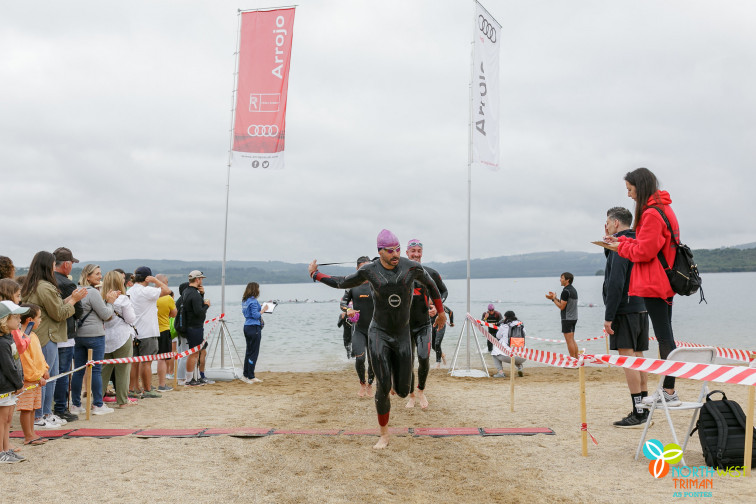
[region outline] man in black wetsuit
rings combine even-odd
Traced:
[[[426,382],[430,367],[430,354],[432,342],[432,330],[429,309],[433,304],[428,302],[427,291],[423,285],[416,282],[414,286],[410,318],[410,330],[412,338],[413,350],[417,354],[418,364],[417,399],[422,409],[428,408],[428,400],[424,393]],[[413,239],[408,242],[406,251],[407,257],[411,260],[421,263],[423,252],[423,244],[417,239]],[[439,291],[443,303],[448,295],[448,291],[438,272],[430,267],[423,267],[433,280]],[[415,404],[414,377],[414,372],[413,377],[410,398],[405,407],[413,408]]]
[[[359,397],[373,397],[374,393],[372,386],[374,379],[374,373],[369,359],[366,359],[368,347],[368,331],[372,319],[374,307],[372,291],[370,284],[364,282],[361,286],[346,290],[340,302],[341,309],[345,311],[346,318],[350,320],[356,320],[351,327],[351,341],[352,355],[356,358],[355,367],[360,383]],[[372,261],[366,256],[362,256],[357,261],[357,269]],[[365,376],[365,364],[367,360],[368,379],[366,383]],[[353,308],[348,308],[351,301]]]
[[[346,277],[331,277],[318,271],[317,261],[313,260],[309,267],[309,272],[312,279],[335,288],[354,288],[367,281],[373,289],[374,311],[368,333],[369,357],[377,379],[375,401],[380,429],[380,437],[374,448],[380,449],[388,446],[390,437],[388,426],[390,411],[389,395],[392,389],[401,397],[405,397],[410,393],[413,360],[409,321],[414,282],[418,281],[427,287],[430,295],[439,313],[436,323],[442,326],[446,320],[439,292],[434,282],[420,264],[400,256],[400,247],[397,237],[388,230],[382,230],[377,241],[379,259],[364,265],[354,273]]]

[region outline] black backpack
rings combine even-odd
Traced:
[[[680,243],[676,237],[669,221],[661,208],[653,206],[660,214],[667,226],[670,232],[672,241],[676,248],[675,259],[671,268],[660,250],[658,254],[658,258],[666,273],[673,291],[679,295],[688,296],[700,291],[700,301],[706,302],[702,287],[702,281],[693,258],[693,254],[690,248],[686,245]]]
[[[177,315],[174,320],[174,329],[183,337],[186,332],[187,327],[186,322],[186,316],[184,308],[184,299],[182,295],[176,302]]]
[[[524,325],[522,322],[518,321],[520,323],[510,326],[508,334],[508,345],[512,348],[512,340],[515,339],[515,347],[524,347],[524,340],[525,336],[524,331]]]
[[[695,428],[690,432],[691,437],[697,429],[706,465],[719,469],[726,469],[732,466],[743,466],[744,462],[745,429],[746,417],[740,405],[736,401],[727,400],[726,395],[721,390],[715,390],[708,394],[702,407]],[[714,400],[709,397],[717,392],[722,395],[722,400]],[[756,465],[756,450],[752,455],[752,465]]]

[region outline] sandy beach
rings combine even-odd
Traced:
[[[2,502],[27,502],[50,498],[62,501],[105,498],[112,502],[254,502],[287,503],[316,502],[521,502],[525,503],[636,502],[640,494],[654,502],[677,501],[672,475],[656,480],[648,473],[648,459],[632,459],[642,431],[613,428],[612,423],[631,410],[622,370],[614,368],[587,368],[588,425],[599,445],[589,444],[589,457],[581,456],[578,371],[556,368],[525,368],[525,376],[516,380],[515,412],[510,412],[509,379],[451,378],[444,369],[432,369],[426,390],[431,406],[426,410],[405,408],[405,400],[392,396],[391,428],[482,427],[551,428],[555,435],[437,437],[406,435],[394,436],[389,447],[381,451],[371,449],[378,437],[367,435],[274,434],[261,437],[214,436],[185,438],[141,438],[135,435],[102,439],[88,437],[55,439],[42,446],[22,446],[21,453],[29,459],[24,463],[1,466]],[[134,407],[72,423],[66,427],[105,429],[156,429],[252,427],[294,430],[332,429],[339,431],[377,429],[373,400],[357,398],[358,383],[352,368],[334,372],[298,373],[259,373],[264,383],[251,386],[238,381],[167,392],[159,399],[144,399]],[[756,478],[714,476],[712,493],[719,503],[741,501],[756,492]],[[688,467],[704,464],[696,434],[685,453]],[[650,438],[673,442],[662,414],[650,431]],[[747,400],[747,387],[715,385],[744,406]],[[696,381],[678,380],[678,390],[683,399],[693,399],[699,387]],[[688,414],[676,414],[678,434],[687,426]],[[17,413],[12,429],[19,430]]]

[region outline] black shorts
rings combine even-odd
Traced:
[[[649,347],[649,324],[647,311],[641,313],[617,314],[612,322],[611,328],[615,332],[610,337],[610,350],[627,349],[631,349],[636,352],[640,352],[647,351]]]
[[[186,337],[188,343],[189,349],[193,348],[202,343],[203,337],[204,327],[188,327],[184,336]]]
[[[160,332],[158,339],[158,354],[168,353],[172,352],[172,342],[170,330]],[[164,360],[171,360],[169,358]]]
[[[562,333],[574,333],[577,321],[578,320],[562,320],[561,323],[562,329]]]
[[[158,337],[147,337],[149,338],[135,339],[133,343],[134,347],[133,357],[143,356],[149,356],[157,354],[158,346]]]

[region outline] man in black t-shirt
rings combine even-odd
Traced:
[[[562,330],[570,356],[578,358],[578,347],[574,339],[574,334],[578,316],[578,306],[577,308],[578,295],[576,290],[572,284],[574,280],[574,275],[569,272],[564,272],[560,277],[560,283],[564,289],[558,299],[555,292],[550,292],[546,294],[546,298],[552,300],[560,311]]]

